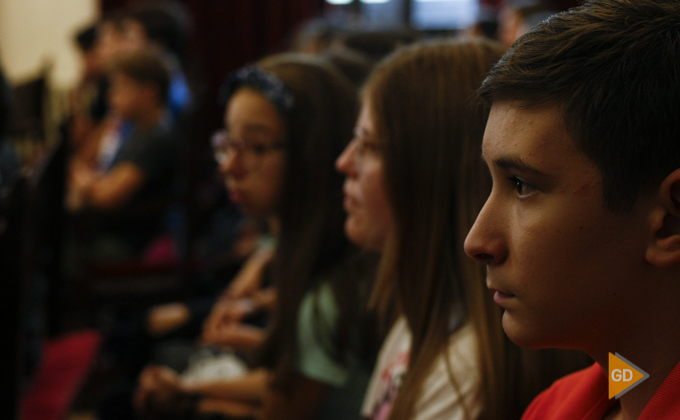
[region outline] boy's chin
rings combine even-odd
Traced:
[[[533,349],[556,348],[558,347],[548,334],[540,328],[536,326],[531,326],[521,322],[511,316],[506,309],[503,315],[502,321],[503,329],[510,340],[517,345],[524,348]]]

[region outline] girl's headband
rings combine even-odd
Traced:
[[[225,105],[234,93],[243,86],[249,86],[254,88],[261,93],[284,114],[288,114],[292,109],[294,104],[294,100],[293,96],[283,82],[278,78],[266,72],[259,67],[254,65],[249,65],[229,74],[226,78],[220,90],[219,97],[219,101],[221,105]]]

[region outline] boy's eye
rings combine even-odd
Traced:
[[[531,194],[535,190],[532,186],[516,176],[513,176],[508,179],[514,184],[519,199],[525,197]]]

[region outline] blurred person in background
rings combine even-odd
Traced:
[[[352,142],[338,159],[337,168],[347,176],[345,184],[346,233],[356,243],[382,252],[381,268],[372,300],[380,309],[382,321],[392,326],[381,351],[362,409],[363,417],[373,419],[475,419],[483,412],[491,415],[493,403],[502,398],[494,376],[500,365],[501,335],[491,305],[486,303],[480,267],[463,258],[461,247],[469,223],[481,206],[483,193],[488,187],[488,179],[479,168],[478,155],[486,114],[475,107],[473,93],[495,61],[502,55],[502,48],[494,43],[474,40],[419,43],[398,50],[379,64],[369,78],[363,92],[363,104]]]
[[[227,108],[225,118],[226,133],[215,144],[230,198],[252,217],[269,220],[270,229],[277,242],[271,265],[276,297],[272,321],[256,354],[257,368],[239,378],[203,381],[190,380],[167,368],[152,365],[143,371],[135,400],[140,411],[150,418],[165,418],[181,409],[199,414],[218,413],[235,416],[257,415],[266,419],[337,419],[359,418],[359,408],[367,382],[373,355],[370,337],[374,336],[365,309],[367,292],[370,287],[370,267],[343,235],[342,178],[333,170],[333,162],[349,140],[356,111],[355,90],[327,60],[299,55],[282,55],[269,58],[235,73],[226,84]],[[225,313],[206,324],[205,341],[210,341],[209,329],[214,328],[213,344],[226,344],[217,336],[228,334],[236,319]]]
[[[498,40],[498,8],[487,4],[480,4],[480,9],[475,23],[470,27],[463,29],[461,35],[475,37],[484,37],[493,40]]]
[[[561,11],[560,5],[554,0],[507,0],[506,5],[500,10],[499,16],[498,39],[507,49],[522,35],[530,30],[531,28],[545,20],[552,15]]]
[[[168,95],[168,105],[173,119],[179,118],[190,106],[192,98],[191,92],[182,68],[188,35],[186,29],[175,15],[161,5],[153,7],[145,7],[131,12],[124,20],[123,31],[124,41],[123,45],[126,50],[133,51],[148,49],[153,49],[159,54],[170,71],[171,82]]]
[[[150,51],[139,51],[134,53],[119,55],[110,69],[109,103],[111,112],[132,124],[129,137],[113,160],[109,171],[98,171],[76,158],[72,161],[67,197],[67,206],[73,213],[89,209],[100,211],[103,217],[97,224],[97,234],[93,234],[95,241],[102,240],[101,247],[102,254],[95,259],[116,259],[139,255],[162,230],[163,215],[172,196],[172,188],[175,177],[178,151],[178,141],[169,122],[166,106],[169,83],[168,71],[158,56]],[[97,246],[87,248],[94,253],[101,249]]]
[[[71,156],[89,167],[104,172],[108,170],[116,153],[120,150],[123,138],[121,117],[110,112],[108,94],[110,83],[108,73],[115,61],[123,51],[123,21],[120,15],[113,15],[105,18],[92,28],[87,28],[77,34],[76,41],[82,53],[84,64],[84,71],[79,84],[71,95],[69,133]],[[90,35],[95,36],[90,46]]]
[[[117,14],[106,18],[98,25],[93,60],[105,74],[121,54],[150,51],[160,57],[170,74],[170,83],[166,97],[166,104],[169,111],[169,123],[176,124],[188,109],[191,102],[191,94],[180,64],[188,34],[175,16],[159,7],[150,7],[123,14]],[[96,125],[83,136],[77,124],[72,131],[75,153],[83,163],[100,172],[108,172],[134,129],[133,123],[118,113],[111,113],[106,105],[101,105],[102,99],[108,97],[109,80],[105,77],[100,81],[98,98],[95,105],[99,105],[92,117]]]
[[[92,25],[77,32],[74,39],[82,58],[83,68],[81,79],[75,89],[70,94],[70,111],[73,118],[71,131],[73,146],[77,148],[92,127],[99,122],[104,115],[107,106],[105,100],[99,93],[99,82],[105,78],[101,68],[99,58],[95,46],[97,35],[97,27]]]

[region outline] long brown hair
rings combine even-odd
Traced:
[[[395,223],[387,239],[373,300],[383,308],[392,287],[395,291],[398,310],[406,319],[413,336],[408,370],[393,406],[390,419],[407,419],[411,417],[425,379],[430,372],[436,359],[447,350],[452,332],[468,321],[472,323],[478,342],[478,362],[484,405],[492,418],[490,402],[500,400],[500,387],[496,385],[502,370],[503,342],[498,309],[489,298],[485,285],[483,266],[465,257],[463,242],[490,190],[490,178],[480,158],[481,143],[488,112],[476,102],[476,91],[492,66],[502,55],[503,49],[492,41],[481,40],[445,40],[416,44],[399,50],[379,65],[365,86],[364,99],[368,101],[383,154],[386,187]],[[456,378],[450,375],[454,388]]]
[[[344,178],[334,170],[334,162],[351,138],[357,109],[356,90],[328,61],[299,54],[286,54],[268,58],[257,64],[261,69],[281,80],[294,98],[292,108],[285,116],[288,137],[286,170],[284,174],[283,189],[277,213],[280,223],[280,232],[272,269],[278,296],[277,305],[267,338],[259,350],[258,362],[274,372],[272,386],[285,392],[296,363],[298,313],[301,302],[306,293],[313,290],[323,281],[329,281],[340,313],[333,343],[326,343],[330,354],[341,361],[357,323],[357,317],[364,313],[365,300],[360,299],[364,278],[356,272],[356,251],[344,235],[344,219],[342,186]],[[330,320],[315,319],[316,326]]]
[[[436,359],[445,352],[452,334],[467,321],[472,325],[476,338],[482,408],[479,419],[518,419],[530,401],[557,378],[593,363],[584,353],[565,350],[524,350],[511,343],[502,330],[500,309],[485,286],[485,267],[466,257],[463,248],[464,240],[490,192],[492,181],[480,156],[483,133],[489,109],[479,104],[476,90],[502,51],[496,43],[481,39],[460,39],[416,44],[398,51],[381,63],[369,79],[364,91],[364,100],[368,101],[383,155],[386,186],[394,223],[385,247],[372,299],[384,319],[391,319],[393,305],[405,316],[413,336],[408,369],[391,411],[391,420],[409,419],[421,392],[422,386]],[[449,377],[455,390],[456,380],[449,367]],[[471,407],[464,407],[470,418]]]

